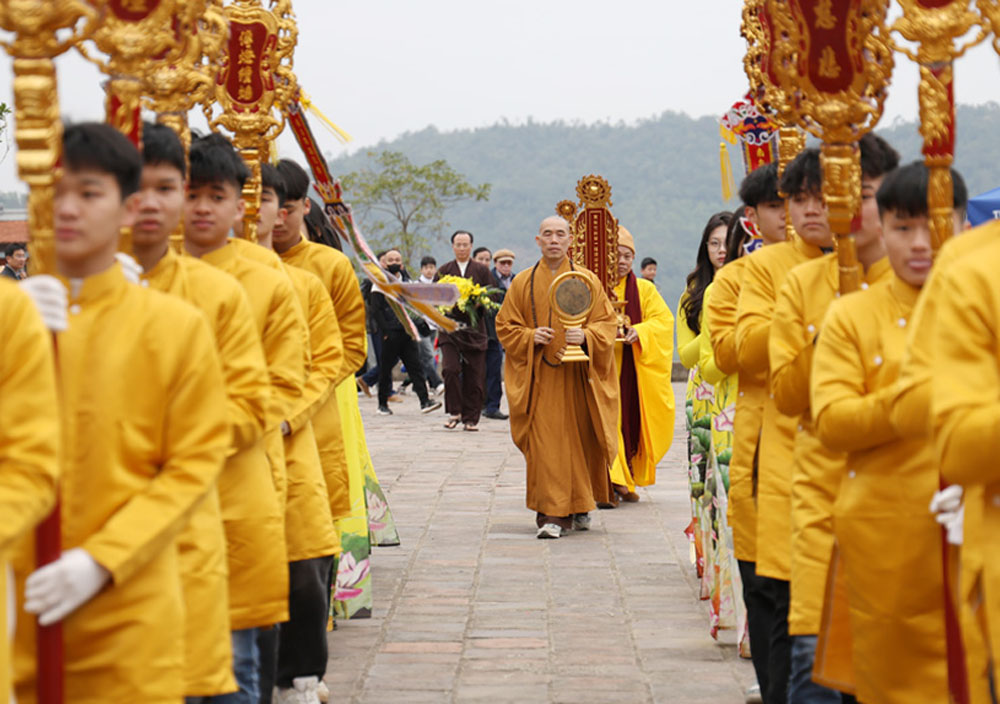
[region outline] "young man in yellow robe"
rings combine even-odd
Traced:
[[[834,506],[834,531],[845,571],[853,645],[853,662],[858,701],[870,702],[949,701],[942,532],[928,508],[940,484],[932,446],[926,438],[900,438],[893,428],[888,413],[900,387],[896,384],[913,307],[934,260],[927,214],[927,168],[921,161],[889,173],[877,193],[885,245],[895,276],[831,304],[814,356],[811,398],[818,437],[829,449],[848,453],[846,469]],[[967,196],[962,178],[952,170],[955,231],[961,228]]]
[[[283,509],[278,505],[262,440],[270,394],[265,358],[245,291],[233,277],[192,257],[180,256],[170,248],[170,236],[181,223],[186,197],[186,155],[178,136],[167,126],[146,123],[143,130],[143,169],[137,217],[132,236],[133,253],[144,270],[142,281],[148,287],[182,298],[202,311],[212,331],[226,384],[232,443],[217,488],[201,505],[178,542],[186,600],[185,629],[187,645],[185,694],[191,699],[235,692],[229,631],[270,625],[288,618]]]
[[[542,221],[536,241],[543,257],[530,269],[520,273],[512,283],[496,321],[498,337],[507,354],[505,364],[512,439],[525,456],[527,475],[527,507],[536,512],[537,538],[545,539],[559,538],[571,528],[588,531],[595,502],[608,502],[610,490],[609,470],[617,453],[618,421],[618,378],[615,372],[613,350],[617,324],[614,312],[601,284],[590,271],[574,265],[567,256],[571,239],[568,223],[560,217],[549,217]],[[549,304],[549,288],[557,276],[575,270],[588,279],[595,302],[585,322],[579,327],[565,328]],[[590,359],[585,362],[562,362],[566,345],[581,345]]]
[[[115,260],[120,228],[134,224],[142,162],[138,151],[124,136],[106,124],[69,125],[63,135],[63,174],[56,186],[54,212],[56,266],[69,292],[69,328],[57,335],[58,369],[63,425],[63,456],[60,481],[62,556],[34,573],[32,540],[22,543],[15,568],[24,596],[24,610],[37,615],[41,625],[62,621],[65,661],[65,691],[78,703],[138,701],[177,704],[182,701],[185,682],[184,608],[176,539],[218,478],[230,440],[224,383],[212,336],[202,313],[185,302],[129,282]],[[35,702],[35,622],[22,617],[17,630],[17,697],[20,702]]]
[[[330,582],[335,554],[340,551],[312,422],[317,412],[332,396],[336,377],[341,367],[343,352],[336,315],[322,284],[315,275],[272,257],[277,265],[291,280],[308,323],[308,370],[302,397],[282,424],[289,484],[286,526],[289,554],[290,618],[278,628],[275,659],[274,642],[258,641],[271,652],[262,652],[262,687],[265,694],[273,684],[277,687],[275,703],[313,701],[326,670],[327,658],[326,626],[329,607]],[[285,184],[277,169],[269,164],[262,164],[262,200],[258,224],[258,249],[272,255],[272,235],[275,224],[284,218]]]
[[[744,245],[731,240],[727,245],[727,262],[716,274],[705,301],[705,323],[713,353],[713,366],[722,374],[738,374],[738,390],[734,422],[733,454],[729,465],[730,481],[727,518],[733,530],[733,550],[738,562],[747,617],[751,654],[760,691],[766,693],[768,686],[768,653],[773,611],[773,600],[766,583],[755,572],[756,544],[756,463],[764,401],[767,396],[766,373],[746,371],[739,366],[735,332],[738,315],[738,304],[748,257],[756,251],[744,252]],[[785,204],[778,192],[777,169],[775,163],[757,167],[740,185],[740,197],[744,207],[744,216],[761,235],[760,247],[785,241]]]
[[[290,492],[285,460],[282,427],[300,401],[305,387],[308,334],[303,315],[291,283],[285,274],[243,256],[237,246],[229,241],[230,229],[244,208],[239,194],[249,171],[229,142],[218,134],[194,140],[190,153],[190,180],[185,211],[185,247],[188,253],[236,278],[244,288],[264,352],[271,389],[271,399],[266,418],[264,443],[288,541],[288,519],[286,514]],[[234,669],[240,691],[237,696],[256,700],[259,695],[260,652],[257,644],[258,626],[233,631]],[[294,493],[303,488],[301,477],[292,477]],[[286,558],[292,560],[293,546],[288,544]]]
[[[0,364],[0,514],[5,518],[0,523],[0,702],[6,704],[12,687],[9,630],[15,625],[7,620],[15,599],[14,584],[8,582],[10,553],[16,542],[42,520],[51,509],[56,497],[60,424],[51,337],[30,298],[12,281],[0,281],[0,339],[4,340]],[[65,327],[65,305],[58,314],[58,327]]]
[[[815,435],[809,403],[809,384],[815,341],[821,334],[822,320],[831,302],[839,296],[838,257],[834,251],[794,267],[779,292],[769,339],[771,392],[779,412],[797,421],[791,481],[791,562],[789,632],[791,639],[791,670],[788,695],[788,704],[841,703],[842,693],[811,681],[833,543],[832,508],[844,472],[845,454],[826,448]],[[862,174],[860,228],[853,233],[862,273],[862,290],[892,274],[887,260],[875,195],[885,175],[898,165],[899,155],[881,138],[870,132],[859,141]]]
[[[774,318],[777,295],[789,272],[797,265],[823,255],[822,246],[833,246],[820,189],[819,150],[807,148],[786,167],[781,179],[780,190],[787,195],[789,216],[797,234],[793,239],[767,247],[748,258],[739,300],[736,336],[738,361],[741,373],[759,374],[771,372],[768,348],[768,340]],[[769,655],[768,691],[762,694],[765,704],[786,704],[790,664],[790,642],[787,625],[789,600],[791,537],[790,487],[795,421],[778,411],[772,393],[764,401],[757,467],[757,537],[756,574],[764,579],[763,586],[770,594],[774,605]]]
[[[635,243],[627,228],[619,227],[617,283],[615,290],[618,301],[625,301],[625,312],[629,319],[624,342],[615,344],[616,369],[619,376],[620,422],[618,451],[610,473],[614,490],[627,501],[638,501],[635,486],[647,486],[655,483],[657,464],[669,449],[673,436],[675,401],[671,380],[673,349],[673,316],[653,283],[635,276],[632,267],[635,257]]]
[[[923,437],[933,442],[935,417],[932,411],[932,399],[939,369],[952,363],[949,358],[935,359],[940,344],[947,344],[953,356],[955,344],[949,337],[939,341],[937,321],[939,307],[946,297],[953,301],[949,290],[951,265],[973,254],[977,255],[1000,238],[1000,221],[991,221],[946,242],[936,255],[934,267],[922,291],[908,326],[908,337],[898,380],[899,392],[892,402],[891,420],[894,430],[902,437]],[[959,545],[958,576],[956,590],[971,704],[992,704],[991,681],[993,667],[990,651],[997,652],[995,645],[989,646],[984,624],[985,606],[982,586],[984,562],[984,536],[982,529],[985,484],[978,482],[973,466],[963,467],[960,475],[955,472],[956,464],[947,473],[941,468],[944,483],[959,482],[944,488],[935,502],[935,511],[941,511],[938,521],[947,527],[949,519],[958,521],[958,531],[949,530],[949,541]],[[940,499],[951,494],[951,505],[939,505]],[[946,569],[953,570],[955,564],[949,564]]]
[[[992,704],[1000,672],[1000,559],[996,546],[1000,519],[1000,475],[996,470],[997,427],[1000,422],[1000,347],[997,342],[1000,316],[1000,288],[995,275],[1000,257],[1000,221],[991,221],[945,244],[935,263],[933,275],[917,306],[926,308],[932,302],[923,298],[935,294],[933,331],[935,336],[922,358],[931,363],[934,377],[930,379],[931,421],[942,480],[954,484],[943,491],[963,488],[959,516],[957,537],[949,530],[949,542],[960,543],[960,592],[962,637],[966,658],[971,704]]]

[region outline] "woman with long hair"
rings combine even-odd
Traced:
[[[706,507],[699,527],[705,552],[709,586],[710,633],[715,639],[719,629],[736,629],[739,652],[745,657],[750,653],[746,611],[743,600],[741,576],[733,547],[733,534],[728,522],[727,512],[730,482],[729,467],[734,445],[734,419],[738,395],[738,373],[730,367],[722,369],[716,363],[712,333],[717,331],[712,306],[713,293],[718,282],[722,287],[730,264],[746,253],[745,246],[754,239],[741,220],[742,208],[732,215],[726,235],[725,266],[704,291],[699,342],[698,370],[703,382],[713,385],[713,396],[710,405],[712,458],[707,464],[702,505]]]
[[[692,520],[687,531],[696,549],[698,574],[702,581],[701,597],[708,598],[711,592],[711,575],[713,568],[711,563],[710,546],[704,539],[706,526],[710,529],[710,519],[704,496],[705,482],[710,462],[714,463],[711,433],[711,406],[714,396],[714,387],[702,378],[698,368],[700,349],[699,335],[703,320],[703,301],[705,290],[712,281],[716,271],[724,263],[726,234],[733,215],[728,212],[719,212],[710,217],[704,229],[697,252],[695,269],[688,275],[686,289],[679,301],[676,327],[677,333],[677,347],[682,364],[689,370],[685,404],[688,433],[688,457],[689,479],[692,501]]]

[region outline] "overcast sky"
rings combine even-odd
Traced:
[[[719,115],[747,89],[741,61],[745,48],[739,30],[742,0],[508,0],[502,3],[455,0],[295,0],[300,32],[294,67],[302,85],[320,108],[356,139],[347,148],[313,124],[322,149],[333,154],[365,147],[432,124],[442,130],[487,126],[503,118],[518,124],[530,117],[537,121],[632,121],[672,110],[694,115]],[[100,73],[73,51],[57,60],[61,112],[75,120],[104,118]],[[972,49],[956,69],[956,97],[959,102],[980,103],[996,99],[1000,91],[1000,65],[990,43]],[[916,116],[918,71],[899,54],[884,121]],[[12,152],[0,165],[0,190],[19,189]],[[10,59],[0,55],[0,100],[12,101]],[[281,153],[293,156],[298,152],[291,137],[281,137]],[[204,125],[200,114],[192,116],[192,125]]]

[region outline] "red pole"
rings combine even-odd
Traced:
[[[48,626],[37,625],[36,653],[37,657],[37,704],[64,704],[64,658],[62,621]],[[35,552],[36,566],[41,567],[54,561],[61,556],[60,504],[58,498],[52,512],[36,529],[36,543]]]

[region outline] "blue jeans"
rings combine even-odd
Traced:
[[[375,364],[369,366],[369,368],[362,377],[363,381],[370,386],[376,385],[379,379],[379,366],[382,356],[381,345],[382,339],[380,333],[375,333],[369,336],[374,353]]]
[[[258,704],[259,696],[259,680],[260,658],[257,642],[258,628],[231,631],[231,636],[233,655],[233,671],[239,689],[234,693],[209,697],[186,697],[186,704]]]
[[[499,411],[502,395],[502,375],[504,351],[498,340],[489,339],[486,354],[485,395],[485,411],[494,413]]]
[[[791,637],[791,656],[790,673],[788,687],[788,704],[841,704],[844,700],[842,693],[822,686],[812,681],[811,677],[814,663],[817,641],[817,635],[798,635]]]

